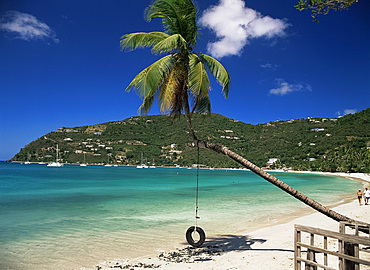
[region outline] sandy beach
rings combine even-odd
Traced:
[[[338,223],[320,213],[313,213],[313,211],[302,211],[301,217],[292,218],[292,217],[282,217],[279,224],[272,225],[266,224],[261,225],[262,228],[254,231],[245,231],[235,235],[220,235],[211,239],[207,239],[202,248],[195,249],[181,244],[176,250],[159,252],[150,256],[129,260],[123,258],[100,262],[94,269],[142,269],[146,268],[163,269],[191,269],[195,270],[206,269],[222,270],[229,269],[293,269],[294,247],[294,225],[297,224],[335,231],[338,231]],[[370,223],[370,205],[364,205],[364,201],[360,207],[354,193],[354,200],[338,202],[336,207],[332,209],[353,219],[365,222]],[[354,174],[344,173],[320,173],[320,174],[341,176],[363,181],[365,187],[370,187],[370,175],[359,173]],[[363,266],[361,269],[370,269]]]

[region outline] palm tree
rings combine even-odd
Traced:
[[[227,156],[299,200],[316,210],[337,221],[357,222],[334,211],[311,199],[280,180],[264,171],[260,168],[226,147],[198,139],[192,127],[191,119],[194,112],[205,113],[211,111],[209,92],[211,88],[208,74],[212,74],[222,86],[222,91],[227,99],[230,85],[230,75],[220,62],[210,56],[200,53],[194,53],[192,48],[195,48],[199,30],[196,25],[196,8],[192,0],[157,0],[145,10],[146,19],[150,21],[155,18],[161,18],[165,32],[134,33],[123,35],[120,42],[121,50],[133,50],[139,47],[151,47],[154,54],[166,54],[166,55],[139,73],[132,81],[126,89],[127,92],[134,88],[144,101],[139,108],[139,112],[148,113],[155,99],[158,98],[160,108],[162,113],[169,112],[178,118],[184,112],[188,123],[191,138],[195,146],[209,149]]]
[[[210,83],[207,71],[211,73],[223,87],[222,91],[227,98],[230,84],[230,75],[222,65],[215,59],[205,54],[192,52],[196,44],[198,33],[198,29],[196,26],[196,8],[191,0],[157,0],[150,7],[146,9],[146,17],[148,22],[157,17],[161,18],[166,32],[133,33],[122,36],[120,44],[122,49],[135,49],[138,47],[152,47],[152,52],[156,54],[168,54],[145,69],[137,75],[126,89],[128,91],[133,88],[137,90],[138,94],[143,98],[143,102],[138,111],[147,113],[152,105],[155,97],[157,96],[159,100],[161,112],[170,112],[178,117],[184,110],[186,115],[190,117],[195,112],[210,112],[211,109],[209,97]],[[189,99],[193,102],[191,111],[189,104]]]

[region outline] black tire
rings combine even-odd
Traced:
[[[196,230],[200,237],[199,241],[195,242],[192,236],[192,234],[195,230],[195,227],[193,226],[191,226],[191,228],[190,226],[186,232],[186,239],[189,244],[194,247],[199,247],[204,243],[205,239],[205,233],[202,228],[196,226]]]

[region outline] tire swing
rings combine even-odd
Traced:
[[[205,239],[205,233],[203,229],[198,226],[197,225],[197,220],[201,218],[198,215],[198,206],[199,182],[199,146],[197,146],[197,155],[198,153],[197,160],[197,167],[196,188],[196,196],[195,217],[195,226],[190,226],[186,232],[186,239],[188,243],[192,246],[197,248],[201,246],[204,243]],[[198,240],[194,240],[193,235],[196,235],[194,234],[198,234]]]

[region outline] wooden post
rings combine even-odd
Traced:
[[[352,256],[355,256],[355,244],[347,242],[344,242],[344,254]],[[355,267],[356,263],[352,261],[348,260],[344,260],[344,270],[355,270]]]
[[[357,258],[359,258],[359,246],[360,245],[356,244],[354,246],[354,256]],[[359,234],[359,226],[357,223],[355,226],[355,235],[358,236]],[[355,263],[355,270],[359,270],[359,264],[357,263]]]
[[[295,229],[294,240],[295,245],[294,246],[294,270],[301,270],[301,261],[297,259],[300,258],[301,258],[301,247],[296,244],[299,242],[301,242],[301,231],[298,231],[296,227]]]
[[[359,246],[353,243],[342,241],[340,241],[340,252],[347,255],[353,256],[358,258],[359,256]],[[339,264],[341,268],[339,269],[348,270],[358,270],[359,268],[359,264],[354,262],[350,260],[340,259]],[[339,233],[346,234],[346,230],[345,223],[340,223],[339,229]],[[355,235],[358,235],[358,224],[355,224]],[[357,248],[357,253],[356,251]]]
[[[324,249],[327,250],[328,248],[328,243],[327,238],[328,237],[324,236]],[[327,253],[324,253],[324,265],[327,266],[328,266],[328,257]]]
[[[342,240],[338,240],[338,252],[344,254],[344,247],[343,242]],[[344,270],[344,259],[340,257],[339,258],[339,270]],[[339,225],[339,231],[340,233],[344,233],[345,231],[345,224],[341,223]]]
[[[315,262],[315,251],[313,250],[308,249],[307,252],[307,260],[310,261]],[[313,265],[307,265],[306,263],[305,268],[305,270],[317,270],[317,267]],[[313,246],[314,246],[314,233],[310,233],[310,245]]]

